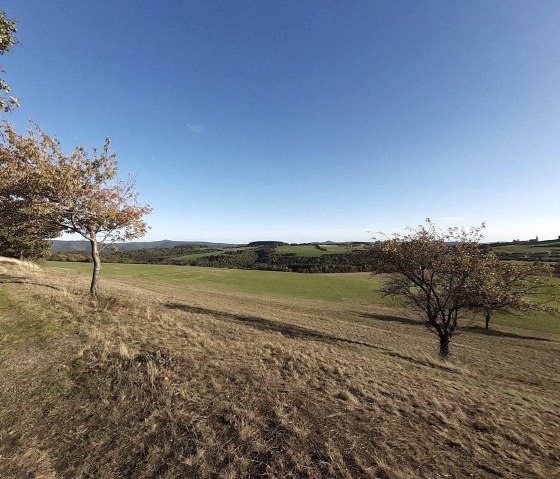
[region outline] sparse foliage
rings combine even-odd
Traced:
[[[17,133],[9,123],[4,122],[1,134],[3,142],[0,148],[0,195],[6,207],[25,215],[33,224],[62,230],[69,233],[78,233],[90,242],[94,268],[90,290],[91,295],[96,295],[100,266],[99,248],[117,241],[123,241],[143,236],[148,228],[142,217],[151,211],[150,206],[138,204],[133,180],[121,181],[115,179],[117,172],[116,154],[110,152],[110,144],[108,138],[101,151],[94,149],[90,152],[80,145],[69,154],[64,153],[58,140],[49,136],[36,125],[29,131],[27,136]]]
[[[373,273],[390,273],[390,278],[383,288],[383,293],[402,300],[422,316],[428,329],[438,335],[440,344],[439,355],[444,358],[448,356],[451,338],[456,334],[461,321],[469,314],[482,311],[511,310],[527,308],[531,305],[526,296],[533,286],[525,281],[543,272],[542,267],[519,267],[501,263],[493,252],[481,248],[482,232],[484,225],[469,229],[451,228],[440,232],[428,218],[427,223],[403,235],[398,235],[376,242],[373,248]]]
[[[3,11],[0,11],[0,54],[4,54],[5,52],[9,51],[11,47],[17,43],[15,36],[17,29],[16,23],[13,19],[8,19]],[[2,78],[0,78],[0,109],[6,112],[18,107],[19,105],[17,98],[9,95],[10,88],[6,81]],[[0,73],[4,73],[2,68],[0,65]]]
[[[551,268],[541,263],[516,264],[508,261],[501,261],[493,252],[489,251],[484,257],[482,266],[483,270],[479,276],[479,280],[474,284],[475,290],[471,293],[474,309],[480,311],[485,316],[485,328],[488,329],[492,315],[497,312],[512,313],[516,311],[543,309],[547,308],[547,304],[539,304],[530,298],[543,289],[545,284],[544,277],[551,275]]]

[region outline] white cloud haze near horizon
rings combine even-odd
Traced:
[[[183,234],[176,231],[159,232],[152,227],[145,237],[133,241],[159,241],[163,240],[182,241],[193,241],[244,244],[254,241],[265,241],[276,240],[291,243],[319,242],[324,241],[344,242],[353,241],[370,241],[380,233],[390,235],[394,233],[406,233],[408,227],[413,228],[426,223],[421,219],[400,227],[394,225],[388,228],[362,228],[357,227],[341,228],[316,228],[301,233],[299,228],[290,229],[273,226],[266,228],[241,228],[228,231],[217,231],[209,227],[190,231],[186,227]],[[485,242],[511,241],[515,239],[524,240],[534,239],[537,235],[540,240],[557,239],[560,235],[560,228],[555,229],[551,224],[533,231],[533,223],[524,225],[521,223],[517,225],[509,225],[503,224],[497,227],[487,224],[483,232]],[[455,226],[467,228],[480,226],[483,221],[464,223],[457,221],[441,219],[433,222],[437,227],[443,229],[451,226]],[[68,240],[82,240],[82,238],[76,235],[65,234],[59,239]],[[519,228],[527,230],[526,234],[519,235]]]

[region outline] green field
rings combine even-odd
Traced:
[[[323,244],[318,246],[320,246],[320,248],[327,250],[325,253],[330,254],[344,254],[349,252],[349,250],[348,246],[335,244]]]
[[[126,279],[138,279],[151,282],[166,283],[176,286],[184,285],[193,288],[201,288],[227,292],[240,292],[254,294],[342,302],[354,302],[358,304],[378,304],[384,301],[376,290],[380,287],[381,279],[365,274],[354,274],[342,275],[287,273],[281,272],[165,265],[129,264],[114,264],[102,264],[102,276]],[[53,266],[76,271],[91,272],[91,263],[48,262]]]
[[[383,279],[362,273],[340,274],[309,274],[246,270],[164,265],[130,264],[103,264],[102,269],[102,276],[135,282],[140,281],[145,285],[151,283],[202,290],[239,293],[246,293],[271,297],[284,297],[301,299],[351,303],[359,305],[375,305],[390,306],[394,303],[380,295],[379,290]],[[496,315],[491,322],[496,325],[504,325],[546,332],[560,332],[560,319],[558,315],[544,312],[526,312],[515,315]],[[550,305],[559,309],[560,278],[550,278],[550,287],[537,298],[541,301],[546,300]],[[91,263],[48,262],[51,266],[87,273],[91,272]],[[549,301],[555,296],[555,301]]]
[[[535,243],[514,243],[506,245],[500,246],[493,246],[492,249],[497,253],[524,253],[528,254],[533,253],[538,253],[560,251],[560,240],[556,241],[550,241]]]
[[[213,256],[217,256],[222,255],[228,252],[241,251],[249,249],[254,249],[250,247],[231,247],[233,248],[216,249],[209,252],[195,253],[173,257],[169,258],[176,260],[192,260],[197,259],[202,257]]]
[[[320,249],[314,245],[290,245],[278,246],[275,251],[279,254],[296,254],[297,256],[310,257],[314,257],[321,256],[325,254],[343,254],[348,253],[348,248],[340,245],[332,245],[319,245],[321,249]]]

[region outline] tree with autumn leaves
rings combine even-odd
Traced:
[[[57,232],[77,233],[90,242],[93,267],[90,295],[96,296],[101,265],[100,249],[112,243],[140,237],[146,233],[148,226],[142,218],[152,210],[148,205],[139,204],[132,180],[124,181],[116,179],[117,171],[116,155],[110,151],[110,143],[107,138],[102,149],[87,150],[79,145],[69,154],[64,153],[58,140],[48,135],[35,124],[25,135],[16,132],[10,123],[2,122],[0,130],[0,213],[3,221],[0,228],[8,229],[12,218],[12,229],[18,227],[36,233],[36,237],[43,238],[46,232],[50,233],[47,237],[55,236]]]
[[[474,285],[474,290],[470,292],[473,302],[470,308],[474,311],[480,313],[484,316],[486,330],[488,330],[493,315],[498,312],[511,314],[521,311],[548,310],[552,311],[545,302],[538,303],[534,301],[534,297],[546,287],[546,277],[551,274],[551,267],[539,262],[519,264],[508,261],[501,260],[489,249],[483,256],[479,277]]]
[[[457,334],[462,323],[476,313],[483,313],[488,321],[494,311],[512,311],[538,308],[537,303],[530,301],[528,296],[543,286],[543,276],[551,273],[550,269],[538,264],[516,265],[499,260],[491,250],[481,246],[483,226],[469,229],[451,228],[441,231],[427,218],[426,224],[410,230],[407,234],[396,234],[375,242],[372,251],[373,273],[387,273],[388,277],[382,288],[384,294],[392,297],[420,315],[428,329],[439,337],[439,353],[442,358],[449,356],[449,347],[452,337]]]
[[[17,42],[15,35],[17,31],[17,27],[16,22],[12,19],[7,18],[5,12],[0,11],[0,55],[2,55],[10,50]],[[7,112],[19,106],[18,99],[10,95],[9,96],[10,86],[3,78],[0,78],[0,110]],[[4,73],[2,68],[0,65],[0,73]]]
[[[90,242],[94,268],[90,288],[90,295],[97,295],[100,267],[100,249],[113,242],[127,240],[143,236],[148,228],[142,217],[151,211],[150,206],[138,204],[133,182],[116,180],[117,170],[116,154],[110,152],[108,138],[101,150],[88,151],[79,145],[69,154],[64,153],[58,140],[49,136],[35,124],[26,135],[18,134],[9,122],[0,123],[0,254],[23,257],[37,257],[48,248],[49,244],[45,239],[57,236],[63,232],[79,234]],[[6,52],[17,43],[15,36],[17,29],[16,22],[0,11],[0,55]],[[0,77],[0,110],[7,112],[18,106],[18,99],[8,95],[11,87]]]

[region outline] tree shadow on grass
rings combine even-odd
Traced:
[[[526,339],[538,341],[549,342],[553,342],[553,339],[545,338],[537,336],[525,335],[509,332],[492,329],[487,330],[477,325],[472,325],[464,328],[464,330],[472,333],[490,336],[499,337],[505,337],[517,339]]]
[[[420,326],[425,326],[425,322],[400,316],[391,315],[376,313],[357,313],[362,317],[367,319],[371,319],[392,322],[409,325]]]
[[[538,341],[551,342],[551,339],[537,336],[519,334],[511,332],[501,331],[493,329],[487,330],[477,325],[470,325],[460,328],[462,332],[467,332],[496,337],[505,337],[515,339],[525,339]],[[426,323],[422,321],[404,317],[377,313],[359,313],[361,317],[369,319],[392,322],[426,328]]]
[[[434,368],[439,368],[454,373],[458,372],[439,363],[419,359],[399,353],[391,349],[382,346],[332,335],[322,332],[287,323],[272,320],[256,316],[250,316],[226,312],[188,305],[180,303],[169,302],[165,304],[167,308],[178,310],[185,312],[212,316],[213,318],[230,321],[232,320],[254,328],[261,331],[269,331],[278,332],[287,337],[300,339],[317,341],[330,344],[336,344],[341,343],[361,346],[371,348],[377,350],[386,355],[399,358],[423,366]]]
[[[0,284],[21,284],[39,286],[54,289],[60,291],[64,291],[63,289],[56,286],[50,284],[42,283],[35,281],[27,277],[14,277],[4,274],[0,274]]]
[[[174,303],[170,302],[165,305],[171,309],[175,309],[190,313],[209,315],[215,318],[220,319],[233,320],[253,327],[258,330],[279,332],[287,337],[309,339],[331,343],[337,342],[341,342],[369,347],[377,348],[377,346],[363,342],[339,337],[291,324],[276,321],[256,316],[243,315],[215,310],[178,303]]]

